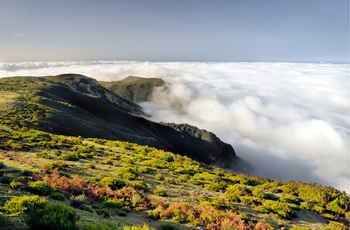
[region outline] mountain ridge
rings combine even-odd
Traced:
[[[40,77],[28,77],[6,78],[0,79],[0,90],[9,90],[15,91],[19,89],[27,95],[27,103],[31,104],[36,110],[32,112],[30,119],[24,119],[23,123],[30,127],[34,127],[46,131],[57,134],[113,139],[147,145],[188,156],[207,164],[222,164],[221,167],[229,167],[239,170],[239,159],[231,146],[223,142],[214,134],[210,134],[211,138],[210,140],[203,139],[199,136],[192,135],[184,130],[180,132],[171,125],[166,125],[150,121],[142,117],[143,112],[141,107],[120,97],[102,86],[94,79],[82,75],[70,74],[63,74],[63,75]],[[187,130],[196,130],[197,133],[201,133],[208,135],[209,132],[188,125]],[[35,120],[35,124],[28,121]],[[45,108],[39,109],[40,105]],[[182,137],[186,133],[186,138]],[[28,100],[34,100],[29,103]]]

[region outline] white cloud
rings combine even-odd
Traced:
[[[169,83],[166,88],[157,88],[152,103],[141,103],[154,121],[189,123],[216,133],[221,139],[233,145],[238,155],[255,165],[257,174],[279,179],[312,181],[333,186],[350,192],[349,180],[349,66],[342,64],[256,63],[164,63],[101,61],[99,62],[75,62],[21,63],[16,64],[0,63],[0,76],[31,75],[54,75],[71,72],[78,73],[103,80],[118,80],[131,75],[147,77],[160,77]]]
[[[20,33],[16,33],[12,35],[13,37],[18,38],[25,36],[24,35]]]

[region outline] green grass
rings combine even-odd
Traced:
[[[13,92],[5,91],[0,91],[0,115],[10,111],[15,105],[16,99],[18,98],[19,94]]]
[[[246,176],[238,174],[232,174],[226,171],[202,165],[188,158],[148,147],[117,141],[109,142],[114,148],[102,143],[108,143],[98,139],[89,139],[60,136],[49,134],[50,139],[66,139],[78,144],[70,148],[60,148],[61,152],[68,153],[79,149],[83,149],[87,146],[94,146],[90,149],[94,154],[93,158],[81,159],[77,161],[60,161],[54,153],[56,149],[49,147],[42,149],[36,147],[32,149],[13,151],[0,146],[0,160],[7,166],[3,169],[12,172],[10,176],[15,180],[21,177],[21,171],[28,170],[46,176],[40,170],[41,166],[51,162],[62,162],[69,166],[60,170],[61,173],[71,179],[78,176],[88,183],[98,184],[101,179],[108,176],[118,178],[116,171],[124,167],[136,167],[145,166],[143,162],[149,160],[156,159],[155,164],[146,166],[152,169],[151,173],[139,173],[137,180],[141,180],[147,184],[148,190],[141,192],[153,202],[161,202],[170,205],[186,202],[194,207],[201,205],[197,197],[208,197],[210,203],[223,196],[225,191],[214,192],[207,189],[203,186],[177,181],[177,177],[182,174],[174,173],[176,169],[189,167],[195,169],[194,173],[201,176],[190,176],[191,179],[205,176],[202,183],[208,183],[213,177],[209,175],[216,175],[232,184],[239,180],[245,183],[250,183],[254,182],[255,186],[243,184],[240,185],[253,190],[257,187],[266,192],[264,188],[269,189],[268,182],[272,185],[274,181],[252,176]],[[264,219],[272,226],[276,228],[279,224],[289,228],[293,226],[305,226],[315,229],[321,229],[327,225],[326,219],[319,215],[303,209],[297,212],[297,217],[290,220],[282,219],[273,214],[265,214],[254,211],[254,205],[245,205],[237,201],[233,206],[234,211],[248,217],[248,221],[258,222]],[[126,217],[121,217],[115,214],[113,209],[110,209],[112,216],[106,219],[96,214],[77,209],[81,217],[78,223],[79,227],[88,223],[106,221],[121,226],[128,224],[141,224],[145,223],[153,227],[159,227],[164,221],[172,223],[180,229],[194,229],[190,222],[180,223],[174,223],[172,219],[166,218],[162,220],[152,220],[147,217],[146,209],[138,211],[134,210],[127,211]],[[16,190],[5,184],[0,184],[0,196],[3,201],[17,195],[30,194],[24,188]],[[12,130],[7,138],[9,139],[13,136],[36,136],[37,132],[17,131]],[[160,173],[166,178],[174,179],[176,183],[172,184],[154,179],[155,173]],[[153,190],[160,187],[165,189],[169,196],[161,197],[153,194]],[[108,155],[114,155],[117,159],[132,158],[134,164],[129,164],[119,160],[110,159]],[[310,184],[278,182],[282,185],[297,186],[318,186]],[[167,167],[163,168],[162,163],[170,154],[173,158],[174,162],[167,162]],[[47,153],[50,158],[44,158],[36,154],[38,151]],[[20,220],[9,216],[11,223],[15,224]],[[98,205],[101,201],[90,201],[89,205]],[[86,167],[88,163],[96,165],[95,169]],[[103,164],[109,159],[114,165]],[[132,184],[132,181],[125,180],[126,184]],[[276,198],[281,196],[280,192],[275,194]],[[228,209],[217,208],[218,212]],[[64,204],[69,205],[67,197]],[[22,144],[29,142],[23,139]],[[319,191],[323,191],[323,187],[319,187]],[[325,192],[330,188],[325,187]]]

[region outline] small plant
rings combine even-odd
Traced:
[[[165,182],[169,184],[176,184],[176,183],[175,179],[167,177],[166,179],[165,177]]]
[[[131,183],[134,188],[141,190],[147,190],[148,187],[147,184],[142,181],[138,180],[134,181],[131,182],[133,183]]]
[[[128,226],[124,226],[123,229],[124,230],[155,230],[155,229],[150,227],[146,224],[142,225],[144,226],[138,225]]]
[[[75,208],[80,208],[83,204],[87,202],[87,196],[86,198],[85,194],[80,194],[82,195],[75,196],[71,196],[70,199],[70,205]]]
[[[51,157],[47,154],[49,153],[44,152],[40,152],[36,154],[38,156],[45,159],[51,159]]]
[[[89,163],[85,165],[86,167],[92,169],[96,169],[96,166],[94,164],[90,163]]]
[[[116,209],[115,210],[116,215],[121,216],[125,216],[128,214],[123,210],[118,208]]]
[[[14,189],[17,189],[23,186],[23,183],[15,181],[13,181],[10,183],[10,187]]]
[[[43,196],[49,195],[53,192],[53,188],[48,184],[46,182],[40,181],[36,181],[34,182],[30,182],[28,185],[28,190],[33,193],[37,195],[45,195]]]
[[[80,218],[80,217],[76,211],[72,209],[65,205],[59,203],[55,203],[50,205],[43,209],[33,209],[28,212],[24,219],[26,223],[31,229],[36,230],[46,229],[65,230],[78,230],[76,223]]]
[[[131,201],[133,206],[134,207],[138,207],[143,201],[142,197],[139,195],[137,195],[133,197]]]
[[[126,184],[125,182],[119,179],[112,177],[105,177],[101,179],[100,184],[103,185],[110,187],[112,189],[121,188],[125,186]]]
[[[190,179],[190,176],[188,174],[185,174],[178,176],[177,180],[180,182],[185,182]]]
[[[111,214],[111,212],[107,209],[97,209],[95,210],[97,214],[105,218],[110,218]]]
[[[6,202],[4,206],[5,211],[10,214],[19,214],[29,209],[38,209],[46,207],[47,201],[45,198],[41,198],[38,196],[29,196],[25,195],[23,196],[18,196],[14,197]]]
[[[124,203],[122,199],[106,199],[108,200],[104,201],[104,204],[108,207],[120,208],[124,206]]]
[[[162,181],[164,180],[164,176],[162,174],[158,173],[154,176],[154,178],[155,180]]]
[[[153,193],[158,196],[165,197],[167,196],[167,192],[163,189],[159,188],[156,189],[155,190],[154,188]]]
[[[67,161],[79,161],[79,157],[80,158],[78,153],[74,152],[73,153],[69,153],[63,154],[59,156],[59,159]]]
[[[93,208],[92,208],[89,206],[85,204],[84,204],[79,208],[82,210],[87,211],[91,213],[93,213]]]
[[[160,216],[161,212],[159,210],[155,209],[147,212],[149,218],[154,219],[160,219]]]
[[[67,164],[60,162],[52,162],[45,164],[45,168],[49,169],[50,170],[56,169],[56,167],[59,171],[60,170],[64,168],[67,168],[68,166]]]
[[[51,198],[55,200],[63,201],[65,198],[64,194],[63,194],[59,192],[54,192],[51,194]]]

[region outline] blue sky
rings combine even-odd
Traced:
[[[0,62],[43,61],[120,60],[161,61],[269,61],[314,62],[349,62],[349,0],[210,0],[79,0],[0,0]]]

